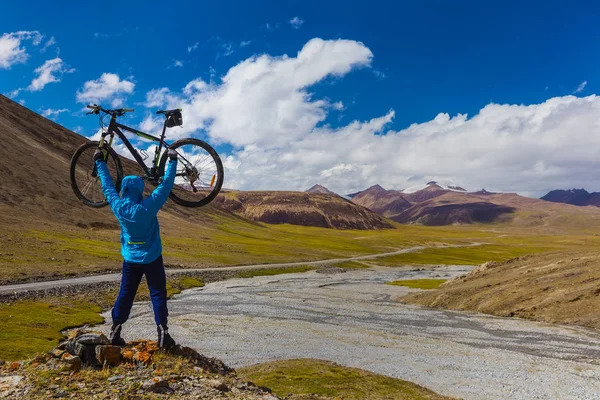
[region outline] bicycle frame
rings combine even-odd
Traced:
[[[115,133],[123,142],[136,161],[144,171],[148,177],[156,177],[159,156],[163,146],[167,149],[171,146],[164,141],[166,130],[166,121],[163,127],[162,133],[160,138],[134,129],[132,128],[116,122],[116,117],[112,116],[107,132],[103,132],[99,145],[101,148],[106,142],[105,137],[111,135],[107,146],[111,147],[114,139]],[[127,131],[145,139],[155,142],[159,142],[155,154],[152,166],[150,170],[146,165],[143,158],[126,137],[122,130]]]

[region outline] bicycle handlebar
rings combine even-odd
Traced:
[[[117,116],[121,116],[128,112],[134,112],[134,109],[129,108],[111,109],[105,109],[100,106],[99,106],[95,104],[85,106],[93,111],[91,111],[85,114],[87,115],[92,114],[97,114],[101,111],[114,117]]]

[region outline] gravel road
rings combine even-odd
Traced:
[[[273,264],[258,264],[223,267],[196,268],[182,269],[166,269],[167,274],[175,274],[191,272],[207,272],[238,271],[268,268],[283,268],[308,265],[313,266],[320,266],[333,264],[348,261],[372,260],[377,258],[402,254],[418,251],[427,248],[423,246],[416,246],[414,247],[401,249],[389,252],[342,258],[320,260],[283,263]],[[108,282],[118,282],[122,278],[120,273],[107,274],[93,275],[55,280],[22,283],[0,286],[0,295],[6,295],[26,292],[31,291],[42,291],[50,289],[63,288],[74,286],[89,285]],[[474,243],[470,245],[450,245],[442,247],[461,247],[476,246],[480,243]]]
[[[383,284],[390,280],[426,277],[450,277],[467,272],[469,267],[454,266],[432,271],[425,271],[388,268],[359,270],[330,274],[314,272],[223,281],[210,284],[203,288],[186,291],[169,302],[171,334],[181,343],[193,347],[205,355],[219,358],[234,367],[238,367],[271,360],[308,357],[334,361],[346,366],[357,367],[415,382],[443,394],[467,399],[597,399],[600,395],[600,335],[585,329],[544,324],[521,320],[499,318],[478,314],[432,310],[400,304],[393,300],[410,289]],[[125,339],[152,338],[156,335],[149,304],[135,304],[131,319],[124,328]],[[101,329],[108,330],[108,324]]]

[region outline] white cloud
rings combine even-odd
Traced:
[[[49,117],[58,117],[61,113],[70,111],[69,110],[69,109],[64,108],[62,109],[55,109],[47,108],[49,109],[44,109],[40,110],[41,115],[48,118]]]
[[[268,31],[274,31],[280,28],[281,24],[282,23],[279,22],[275,23],[266,23],[265,26]]]
[[[306,44],[296,56],[256,56],[240,62],[213,84],[197,78],[178,93],[162,87],[147,94],[147,105],[184,109],[184,128],[168,130],[170,140],[191,135],[207,135],[211,144],[230,143],[235,149],[222,157],[226,170],[226,186],[244,189],[280,189],[303,190],[318,182],[340,193],[360,190],[377,183],[387,188],[401,189],[429,180],[448,180],[472,190],[485,189],[541,195],[553,188],[585,187],[590,190],[600,190],[600,159],[597,154],[600,143],[600,97],[590,96],[580,98],[573,96],[551,98],[539,104],[525,105],[489,104],[469,119],[466,114],[450,115],[441,113],[429,121],[413,125],[398,131],[389,130],[396,112],[391,110],[367,121],[356,121],[335,128],[325,124],[328,114],[344,108],[342,102],[315,97],[310,91],[311,86],[331,76],[341,77],[354,69],[371,65],[372,52],[361,43],[347,40],[328,41],[313,39]],[[143,121],[151,131],[161,124],[159,119]]]
[[[228,56],[234,53],[233,46],[233,44],[229,42],[227,43],[223,43],[221,46],[222,51],[223,49],[223,54],[224,56]]]
[[[64,63],[62,59],[58,58],[53,58],[55,59],[48,60],[41,66],[35,69],[34,73],[38,76],[33,79],[31,83],[26,89],[30,91],[40,91],[48,84],[54,82],[60,82],[63,74],[67,73],[71,73],[75,71]]]
[[[289,22],[293,29],[298,29],[303,25],[304,21],[299,18],[300,17],[295,17],[289,21]]]
[[[588,82],[586,81],[585,81],[578,85],[578,86],[573,93],[574,94],[576,94],[582,92],[585,88]]]
[[[19,93],[24,89],[22,88],[18,88],[8,93],[7,97],[13,99],[19,95]]]
[[[173,60],[173,64],[172,62],[171,67],[183,67],[183,65],[184,65],[182,61],[178,60]]]
[[[22,41],[31,40],[34,45],[39,45],[43,37],[38,31],[17,31],[19,32],[5,33],[0,37],[0,69],[9,69],[12,65],[26,62],[29,56],[26,50],[22,45]]]
[[[388,76],[383,72],[382,71],[375,69],[373,69],[373,73],[377,78],[382,79],[384,79]]]
[[[213,140],[230,143],[238,147],[250,145],[273,146],[284,143],[309,133],[326,118],[329,101],[321,99],[313,99],[307,88],[329,76],[343,76],[354,68],[369,65],[372,57],[371,51],[361,43],[348,40],[325,41],[321,39],[313,39],[305,45],[296,57],[263,55],[250,58],[231,68],[221,80],[221,84],[209,84],[200,79],[190,82],[179,96],[165,88],[149,92],[147,98],[147,105],[184,109],[184,128],[176,131],[178,135],[183,136],[199,129],[208,129]]]
[[[341,111],[345,109],[343,102],[339,101],[332,104],[331,105],[331,106],[334,110]]]
[[[40,50],[40,52],[44,52],[50,47],[56,43],[55,37],[51,37],[43,46]]]
[[[124,96],[133,92],[135,85],[133,82],[126,80],[121,80],[119,75],[111,73],[104,73],[98,79],[85,82],[82,88],[76,93],[77,102],[84,103],[97,103],[106,100],[110,100],[112,107],[120,107],[124,102]]]
[[[240,47],[244,47],[252,43],[252,40],[247,40],[249,41],[241,41],[240,43]]]
[[[151,114],[147,114],[142,122],[139,126],[140,130],[146,133],[153,134],[160,134],[164,123],[164,117],[156,117]]]
[[[196,50],[198,48],[199,44],[199,42],[196,42],[194,45],[190,46],[188,46],[187,51],[188,49],[188,53],[192,53],[191,52]]]
[[[229,164],[240,166],[227,171],[228,186],[249,189],[289,189],[302,190],[317,181],[340,193],[356,191],[378,183],[387,188],[401,189],[430,180],[449,180],[473,190],[515,191],[527,195],[542,195],[551,189],[581,187],[596,191],[600,189],[600,177],[595,173],[600,167],[596,149],[600,148],[600,97],[592,96],[581,98],[567,96],[548,99],[544,103],[525,106],[489,104],[469,120],[464,113],[451,117],[447,114],[440,114],[432,120],[397,131],[388,131],[387,127],[394,117],[394,111],[370,121],[357,121],[339,128],[314,128],[311,132],[288,142],[271,147],[249,144],[227,156]]]

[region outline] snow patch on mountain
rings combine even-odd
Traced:
[[[441,188],[441,189],[458,192],[466,192],[466,190],[453,182],[449,181],[439,180],[434,181],[430,181],[425,184],[415,185],[401,191],[408,194],[417,192],[428,188],[432,186],[437,186]]]

